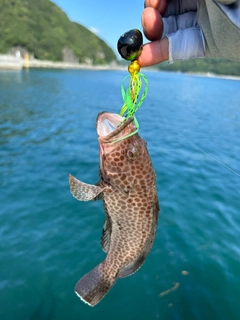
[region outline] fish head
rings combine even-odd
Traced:
[[[130,177],[134,178],[143,167],[146,159],[149,159],[145,141],[136,133],[136,126],[133,118],[126,119],[117,114],[102,112],[97,116],[97,130],[100,149],[100,171],[102,175],[111,185],[121,189],[126,187],[127,182],[132,181]],[[131,133],[135,133],[132,136]]]

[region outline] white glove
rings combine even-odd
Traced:
[[[202,31],[197,22],[197,0],[169,0],[167,9],[163,17],[163,21],[164,27],[162,38],[167,37],[169,40],[169,63],[173,62],[177,60],[186,60],[191,58],[204,57],[205,55],[205,42],[204,37]]]

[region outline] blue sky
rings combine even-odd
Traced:
[[[120,36],[125,32],[131,29],[136,28],[142,31],[141,22],[141,12],[142,14],[144,0],[101,0],[51,0],[56,4],[67,14],[70,20],[80,23],[97,34],[101,38],[117,53],[116,44]],[[119,54],[117,58],[120,58]]]

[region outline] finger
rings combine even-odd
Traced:
[[[143,30],[145,35],[148,40],[153,41],[161,39],[163,31],[163,23],[162,18],[160,14],[156,9],[149,7],[147,8],[145,8],[142,14],[142,22]]]
[[[138,61],[141,67],[145,67],[154,65],[169,59],[169,43],[168,38],[163,38],[165,39],[155,41],[144,45],[143,50],[139,58],[138,57]]]
[[[145,8],[150,7],[154,8],[155,9],[162,15],[165,13],[167,6],[167,0],[145,0],[144,5]]]

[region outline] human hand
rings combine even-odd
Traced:
[[[185,60],[196,57],[204,57],[204,38],[201,30],[197,22],[197,0],[145,0],[145,8],[142,14],[142,24],[144,33],[147,39],[151,41],[150,43],[144,45],[143,50],[138,60],[141,66],[144,67],[154,65],[167,60],[171,62],[178,60]]]

